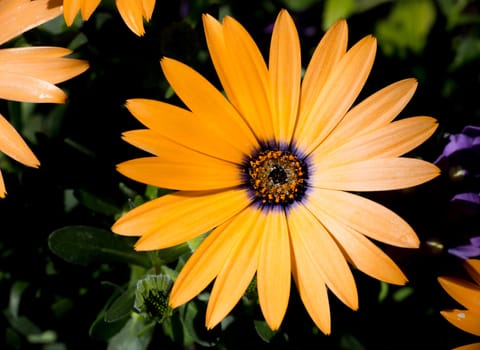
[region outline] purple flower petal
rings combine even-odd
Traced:
[[[480,194],[472,192],[468,192],[466,193],[461,193],[456,195],[452,198],[452,202],[459,201],[466,202],[473,205],[480,205]]]
[[[480,256],[480,247],[478,247],[470,245],[463,245],[465,246],[460,246],[453,248],[448,249],[448,253],[449,253],[458,257],[465,260],[471,258],[475,257]]]

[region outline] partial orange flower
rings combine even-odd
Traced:
[[[66,58],[72,51],[64,48],[56,47],[23,47],[0,49],[0,98],[17,101],[42,103],[46,102],[55,103],[63,103],[67,95],[59,88],[55,84],[65,81],[85,71],[88,67],[88,63],[82,60]],[[61,1],[43,0],[1,0],[0,5],[0,22],[2,26],[0,33],[0,45],[1,45],[21,34],[62,14]],[[4,117],[0,115],[0,150],[12,158],[27,166],[38,167],[39,161],[18,133],[8,122]],[[6,191],[3,179],[0,172],[0,198],[5,197]]]
[[[445,319],[458,328],[464,331],[480,337],[480,260],[474,259],[465,260],[465,266],[466,270],[475,283],[454,277],[439,277],[438,281],[446,292],[466,309],[454,309],[441,311],[441,314]],[[455,350],[480,350],[480,343],[475,343],[456,348]]]
[[[202,17],[209,51],[227,97],[193,69],[173,59],[163,58],[160,64],[169,83],[188,109],[149,99],[132,99],[127,102],[127,109],[148,128],[126,132],[123,137],[128,143],[154,154],[150,157],[129,160],[118,165],[118,171],[136,181],[177,191],[146,203],[128,212],[113,225],[112,230],[120,235],[141,236],[134,247],[138,250],[155,250],[177,245],[212,230],[179,273],[170,295],[170,306],[178,307],[201,293],[215,278],[206,313],[206,327],[213,328],[231,311],[255,276],[261,309],[268,325],[274,330],[279,328],[287,310],[292,274],[302,301],[315,324],[326,334],[331,332],[328,289],[353,310],[358,308],[357,288],[348,262],[368,275],[389,283],[403,284],[408,280],[394,262],[369,239],[401,247],[417,248],[419,241],[413,229],[392,211],[366,198],[347,191],[382,191],[409,187],[426,182],[439,174],[439,168],[421,159],[399,157],[427,140],[437,128],[436,120],[425,115],[392,122],[412,97],[417,85],[415,79],[406,79],[390,85],[352,107],[370,72],[376,52],[376,39],[366,36],[347,51],[347,23],[341,19],[321,39],[301,81],[302,71],[299,38],[292,18],[283,9],[276,20],[272,36],[268,67],[250,35],[237,21],[227,15],[221,23],[207,14]]]
[[[155,5],[155,0],[116,0],[116,5],[121,16],[128,28],[137,35],[141,36],[145,33],[143,20],[150,21]],[[67,25],[70,26],[79,12],[80,12],[83,20],[88,20],[102,0],[64,0],[64,17]]]

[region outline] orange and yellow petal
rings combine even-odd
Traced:
[[[203,191],[187,192],[181,191],[166,195],[148,202],[130,211],[120,218],[112,227],[112,231],[121,235],[134,236],[141,236],[134,247],[138,250],[155,250],[170,247],[187,241],[214,228],[229,219],[250,204],[251,200],[244,189],[231,189],[223,191]]]
[[[441,315],[449,322],[456,327],[464,331],[475,335],[480,336],[480,314],[471,310],[464,310],[455,309],[451,310],[447,310],[441,311]]]
[[[59,47],[22,47],[22,48],[0,49],[0,71],[14,73],[31,76],[55,84],[65,81],[82,73],[89,67],[88,62],[82,60],[64,57],[72,53],[71,50]]]
[[[305,204],[315,215],[322,222],[326,222],[324,218],[327,216],[334,219],[341,224],[349,227],[370,238],[395,246],[410,248],[417,248],[420,242],[411,226],[396,214],[392,211],[377,203],[361,196],[346,192],[326,189],[312,188],[306,195]]]
[[[161,157],[147,157],[134,159],[118,164],[117,169],[120,173],[139,182],[162,188],[190,191],[200,191],[224,189],[240,186],[243,182],[239,174],[239,167],[233,164],[225,162],[179,146],[170,148],[177,150],[180,158],[177,160],[166,162]]]
[[[402,285],[407,282],[407,278],[396,264],[378,247],[366,237],[357,231],[337,221],[333,218],[323,215],[321,220],[330,233],[337,241],[349,262],[359,270],[372,277],[385,282],[393,284]]]
[[[199,115],[173,105],[158,101],[145,99],[132,99],[127,101],[126,105],[129,111],[142,123],[156,133],[164,137],[167,137],[184,146],[212,156],[218,158],[235,163],[240,164],[244,161],[247,154],[251,151],[250,147],[255,147],[244,142],[236,142],[239,135],[237,131],[238,129],[235,121],[216,114],[204,115]]]
[[[209,15],[204,15],[203,19],[208,48],[217,73],[228,98],[255,133],[260,141],[265,142],[274,140],[274,132],[272,120],[270,83],[268,70],[264,60],[257,46],[249,34],[237,21],[230,17],[225,17],[222,24]]]
[[[27,166],[33,167],[37,167],[41,164],[34,154],[22,138],[12,125],[0,114],[0,151],[4,153],[13,159]]]
[[[371,36],[367,36],[354,45],[340,60],[333,68],[322,87],[315,93],[305,93],[310,100],[304,101],[304,94],[300,103],[301,107],[298,121],[294,136],[296,147],[306,154],[311,153],[330,133],[337,125],[354,102],[363,87],[372,67],[376,50],[376,40]]]
[[[223,95],[209,82],[199,74],[189,67],[179,62],[172,59],[164,58],[161,62],[162,69],[167,79],[174,90],[192,112],[201,119],[205,120],[214,116],[223,118],[226,122],[220,121],[223,132],[232,137],[232,142],[237,142],[240,149],[246,154],[250,154],[258,145],[255,135],[235,109]],[[214,138],[214,135],[209,136]]]
[[[453,350],[480,350],[480,343],[472,343],[474,344],[470,344],[454,348]]]
[[[294,23],[287,11],[282,10],[278,16],[273,30],[270,49],[269,62],[269,71],[272,96],[272,114],[275,139],[285,144],[290,145],[297,118],[300,92],[301,67],[301,56],[300,45],[297,31]]]
[[[267,323],[272,330],[276,330],[279,328],[287,309],[290,292],[291,278],[289,235],[285,211],[281,208],[276,210],[271,210],[264,213],[264,223],[259,228],[263,230],[260,248],[257,276],[257,286],[260,306]]]
[[[28,0],[4,0],[0,2],[0,23],[2,23],[0,33],[0,45],[21,34],[50,20],[62,14],[62,0],[38,0],[34,1]]]
[[[318,169],[324,169],[350,163],[377,158],[390,158],[400,156],[417,147],[429,138],[434,132],[438,125],[436,119],[424,116],[422,117],[412,117],[393,122],[387,125],[362,134],[348,140],[339,138],[335,145],[332,141],[328,147],[319,146],[311,155],[312,162]],[[331,136],[332,140],[336,136]]]
[[[466,308],[473,312],[477,313],[477,315],[480,315],[480,286],[468,281],[459,278],[453,277],[439,277],[439,282],[443,288],[449,295]],[[479,333],[480,331],[480,323],[479,324]],[[478,321],[480,322],[480,316]]]
[[[315,50],[306,69],[301,88],[301,107],[303,111],[312,110],[316,99],[334,68],[345,54],[347,50],[348,34],[348,27],[345,20],[339,20],[325,33]]]
[[[73,23],[77,15],[81,10],[81,15],[83,20],[88,20],[93,13],[101,2],[101,0],[64,0],[63,6],[64,8],[64,16],[66,24],[69,26]]]
[[[310,212],[304,205],[300,204],[288,208],[288,223],[292,248],[296,260],[306,259],[297,265],[302,266],[307,263],[314,264],[316,272],[321,275],[322,279],[333,293],[345,304],[354,310],[358,309],[358,298],[356,286],[350,269],[343,254],[335,241],[315,215]],[[297,273],[302,274],[305,272],[299,269]]]
[[[67,95],[58,87],[46,81],[33,77],[20,74],[0,71],[0,98],[10,100],[18,101],[22,102],[43,103],[47,102],[52,103],[64,103],[67,97]]]
[[[409,158],[382,158],[380,159],[371,159],[324,169],[315,171],[310,180],[312,185],[319,188],[348,191],[377,191],[392,190],[406,188],[421,184],[430,180],[440,175],[440,169],[431,163],[419,159]]]
[[[329,304],[327,289],[321,274],[318,272],[318,268],[311,256],[306,256],[302,255],[302,248],[293,249],[292,266],[292,272],[299,295],[308,313],[316,325],[323,333],[327,335],[331,333],[330,305]]]
[[[346,143],[351,139],[370,132],[388,125],[403,109],[412,98],[418,84],[415,79],[409,78],[391,84],[371,95],[350,109],[338,124],[327,139],[317,149],[319,153],[327,153],[336,148],[339,142]]]
[[[480,286],[480,259],[469,259],[465,261],[465,267],[467,272],[470,276],[476,283],[476,284]]]
[[[266,219],[267,215],[254,206],[246,208],[241,230],[237,241],[231,250],[227,260],[218,275],[213,286],[207,308],[206,315],[206,327],[210,329],[216,326],[234,307],[243,295],[254,276],[258,265],[260,243],[265,232]]]
[[[144,25],[143,23],[144,17],[148,20],[151,16],[155,2],[156,1],[134,0],[116,0],[116,5],[121,16],[128,28],[137,35],[141,36],[145,34]]]
[[[69,79],[84,72],[89,66],[86,61],[63,57],[71,53],[71,50],[57,47],[28,47],[20,48],[4,49],[0,50],[0,98],[17,101],[43,103],[47,102],[54,103],[63,103],[66,98],[66,94],[59,88],[55,84]]]
[[[243,210],[215,229],[208,235],[188,260],[180,272],[173,286],[170,296],[169,302],[172,307],[177,307],[189,301],[206,288],[211,281],[217,276],[227,261],[231,251],[244,231],[245,226],[245,222],[250,222],[253,226],[252,217],[252,212],[249,210]]]
[[[4,197],[8,194],[7,193],[4,181],[3,176],[0,169],[0,198],[6,198]]]

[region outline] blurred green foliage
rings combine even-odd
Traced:
[[[339,18],[348,18],[351,43],[372,32],[377,37],[380,51],[364,93],[368,94],[394,81],[413,76],[421,82],[417,92],[404,114],[427,114],[438,118],[440,126],[434,137],[415,151],[416,156],[432,161],[441,153],[448,134],[458,132],[466,125],[479,125],[480,57],[480,2],[471,0],[280,0],[276,1],[174,0],[157,2],[152,20],[146,24],[146,36],[138,38],[127,29],[111,1],[104,1],[89,21],[83,22],[78,18],[72,27],[66,28],[62,17],[27,33],[6,45],[56,45],[75,49],[74,56],[90,61],[90,69],[80,76],[60,85],[70,96],[66,105],[41,105],[0,101],[0,110],[24,136],[42,162],[40,169],[24,168],[0,154],[0,163],[9,191],[8,197],[0,202],[1,231],[0,254],[1,349],[79,349],[241,349],[256,347],[267,349],[300,349],[306,344],[313,348],[350,350],[423,348],[447,349],[474,341],[472,337],[454,328],[439,316],[439,310],[457,306],[436,283],[437,276],[459,271],[460,263],[440,248],[433,252],[426,245],[415,251],[384,247],[410,278],[410,285],[402,287],[386,285],[354,271],[360,296],[360,310],[354,313],[331,296],[333,335],[325,336],[315,329],[294,289],[286,317],[280,331],[272,332],[264,321],[254,296],[247,295],[224,321],[210,332],[204,328],[207,291],[158,322],[134,307],[137,282],[150,275],[166,275],[173,279],[203,238],[169,249],[151,253],[134,252],[132,239],[111,235],[110,225],[124,212],[168,191],[140,185],[123,177],[114,170],[119,162],[139,156],[141,152],[121,141],[121,132],[141,127],[123,106],[128,98],[143,97],[179,103],[163,77],[159,64],[160,57],[169,56],[189,64],[218,86],[218,82],[207,52],[201,24],[201,14],[207,12],[218,18],[230,13],[247,28],[265,53],[268,49],[271,25],[280,9],[286,7],[295,19],[300,33],[305,64],[326,29]],[[396,211],[414,227],[423,242],[435,237],[445,247],[461,243],[465,233],[479,232],[479,218],[466,218],[449,213],[450,184],[444,173],[440,179],[414,189],[371,195],[374,199]]]

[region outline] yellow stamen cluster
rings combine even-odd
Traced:
[[[247,170],[249,177],[249,184],[257,198],[261,200],[263,204],[289,204],[301,198],[305,191],[306,169],[304,163],[293,154],[289,152],[280,150],[266,150],[251,158],[248,163]]]

